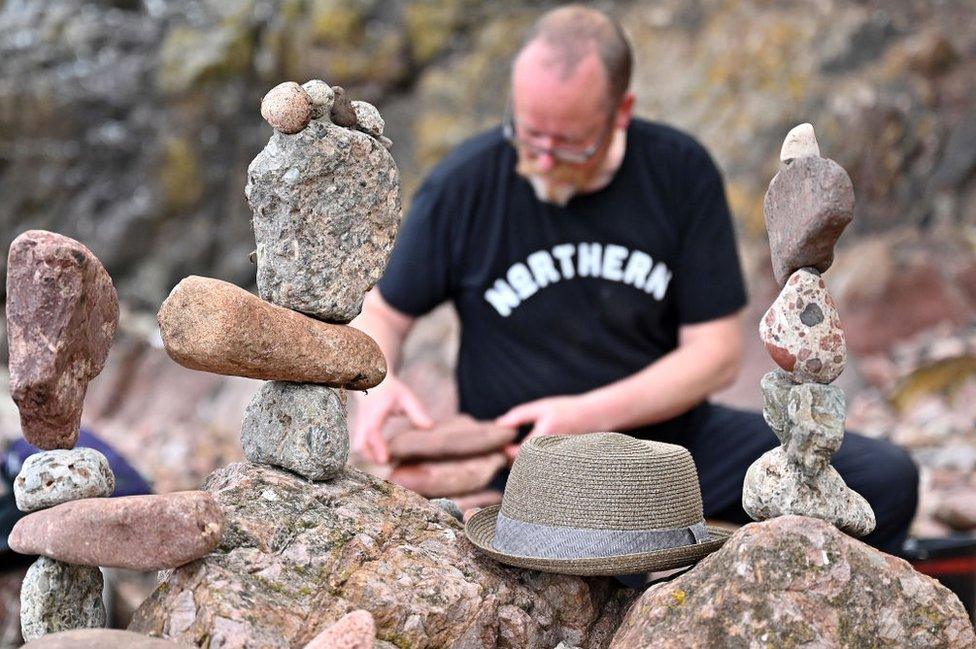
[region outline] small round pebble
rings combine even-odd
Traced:
[[[330,116],[335,97],[332,87],[322,80],[310,80],[301,86],[309,96],[313,107],[312,112],[312,117],[316,119]]]
[[[262,117],[277,131],[287,134],[294,134],[304,129],[311,119],[313,106],[312,101],[307,92],[295,82],[284,82],[269,91],[262,100],[261,107]]]
[[[382,136],[385,123],[378,110],[371,104],[366,101],[351,101],[356,116],[358,128],[378,138]]]

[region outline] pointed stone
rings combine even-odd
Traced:
[[[30,512],[81,499],[111,496],[115,488],[115,477],[105,456],[96,450],[89,448],[77,448],[69,450],[52,450],[34,454],[27,458],[14,482],[14,493],[17,506],[21,511]]]
[[[772,179],[764,199],[764,213],[769,242],[774,275],[781,287],[790,275],[800,268],[812,267],[824,273],[833,262],[835,243],[853,217],[854,201],[853,185],[846,171],[835,162],[825,158],[811,156],[796,159]]]
[[[93,628],[104,627],[106,622],[106,611],[102,600],[103,578],[98,567],[68,564],[41,556],[28,570],[21,588],[21,628],[24,641],[29,642],[47,634],[81,628]]]
[[[308,94],[299,84],[289,81],[280,84],[269,91],[261,101],[261,115],[275,130],[285,134],[293,134],[299,132],[307,126],[312,117],[313,107],[312,101]]]
[[[820,148],[812,124],[808,123],[803,123],[791,129],[784,140],[781,150],[780,158],[782,162],[788,164],[799,158],[815,156],[820,157]]]
[[[348,95],[344,88],[340,86],[332,86],[334,99],[331,111],[331,120],[335,125],[350,128],[355,128],[357,124],[357,119],[356,112]]]
[[[8,259],[6,315],[8,330],[11,396],[20,408],[22,433],[30,443],[42,449],[72,448],[78,439],[82,406],[88,384],[103,368],[117,327],[119,311],[116,290],[105,268],[89,249],[73,239],[51,232],[32,230],[19,235],[11,244]]]
[[[787,409],[790,391],[796,385],[791,379],[790,374],[779,368],[766,374],[761,378],[761,387],[763,398],[763,418],[782,443],[786,443]]]
[[[760,336],[771,358],[798,383],[809,381],[829,384],[839,376],[845,367],[847,355],[845,338],[836,309],[823,280],[818,273],[809,269],[801,269],[793,274],[760,322]]]

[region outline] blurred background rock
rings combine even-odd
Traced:
[[[272,133],[258,113],[262,94],[282,80],[322,79],[380,107],[403,177],[405,205],[426,171],[460,140],[499,121],[507,99],[508,64],[530,22],[554,3],[456,0],[56,0],[0,0],[0,250],[26,228],[43,228],[78,238],[106,263],[124,303],[122,327],[105,372],[91,384],[85,422],[119,448],[162,491],[195,488],[210,470],[240,457],[238,434],[244,405],[260,383],[187,371],[168,360],[160,348],[153,315],[173,285],[187,274],[208,275],[252,288],[256,271],[247,256],[255,245],[243,193],[245,169]],[[956,500],[976,499],[976,84],[976,28],[971,0],[824,0],[810,1],[638,0],[600,4],[621,20],[635,44],[637,114],[685,128],[708,146],[724,173],[752,298],[745,328],[752,344],[741,380],[720,398],[736,405],[759,407],[759,377],[773,366],[760,347],[754,326],[775,295],[762,219],[762,196],[776,170],[782,137],[794,124],[814,123],[822,150],[850,172],[857,199],[855,221],[840,240],[836,264],[826,275],[848,335],[852,358],[840,381],[851,401],[849,425],[909,445],[923,466],[924,501],[915,532],[936,535],[967,526],[943,512]],[[446,417],[457,407],[450,375],[457,336],[451,309],[442,308],[420,328],[408,345],[405,372],[438,417]],[[15,407],[6,395],[0,402],[0,430],[7,439],[20,434]]]

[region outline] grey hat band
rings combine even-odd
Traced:
[[[710,540],[709,533],[703,521],[684,527],[665,529],[631,530],[605,530],[555,526],[528,522],[512,519],[499,512],[492,547],[497,551],[513,555],[554,559],[575,559],[589,557],[608,557],[640,553],[706,542]]]

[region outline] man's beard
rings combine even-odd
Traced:
[[[520,156],[516,170],[518,174],[525,178],[531,185],[537,198],[541,201],[563,207],[576,195],[585,189],[590,180],[590,174],[588,170],[576,168],[566,165],[558,165],[550,171],[542,172],[537,169],[536,165],[524,156]]]

